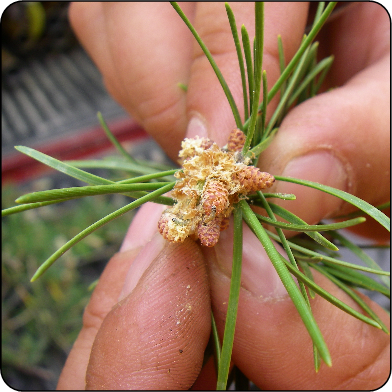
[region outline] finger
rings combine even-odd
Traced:
[[[83,327],[68,357],[58,383],[58,389],[84,389],[87,365],[94,340],[98,330],[103,320],[112,308],[119,300],[120,296],[125,289],[129,290],[136,285],[138,281],[155,257],[161,252],[164,243],[159,235],[152,241],[157,230],[157,221],[162,209],[160,205],[146,202],[140,209],[134,218],[124,239],[120,252],[109,261],[85,310],[83,318]]]
[[[132,262],[137,255],[139,249],[128,250],[128,251],[116,254],[109,262],[101,276],[89,302],[85,310],[83,318],[83,326],[74,344],[63,369],[58,382],[57,389],[62,390],[85,390],[85,380],[87,367],[93,343],[98,330],[103,320],[107,314],[117,302],[124,283],[124,278],[128,271]]]
[[[102,322],[115,304],[127,295],[137,284],[144,273],[156,257],[161,253],[166,242],[157,232],[157,220],[162,211],[162,207],[152,203],[146,203],[135,216],[122,245],[121,252],[114,256],[109,262],[103,273],[87,307],[83,319],[83,327],[73,347],[62,372],[58,385],[58,389],[84,389],[87,366],[94,340]]]
[[[285,118],[275,139],[261,157],[260,164],[263,169],[275,175],[280,175],[314,181],[349,192],[373,204],[377,205],[389,200],[390,184],[390,173],[389,162],[390,148],[389,119],[389,83],[385,83],[385,78],[389,73],[389,58],[386,57],[357,75],[342,87],[320,95],[307,101],[293,109]],[[310,224],[318,222],[321,218],[334,216],[349,211],[350,207],[339,199],[316,190],[279,181],[274,189],[278,192],[294,193],[298,200],[287,202],[278,202],[299,216]]]
[[[168,244],[156,258],[131,293],[116,305],[105,318],[97,334],[92,349],[86,377],[86,389],[186,389],[192,385],[201,369],[204,351],[208,341],[210,329],[210,316],[209,289],[206,270],[203,257],[197,245],[192,240],[187,240],[182,244]]]
[[[389,199],[389,164],[390,148],[389,119],[390,113],[389,104],[389,18],[384,9],[377,4],[366,4],[354,3],[345,8],[327,23],[320,36],[320,50],[325,55],[334,54],[335,60],[328,78],[328,86],[334,90],[302,103],[286,116],[273,143],[263,154],[259,163],[263,169],[272,173],[306,179],[332,186],[352,193],[375,205],[380,204]],[[297,200],[293,202],[278,202],[310,223],[316,223],[323,217],[337,215],[348,211],[349,206],[339,199],[305,187],[279,182],[275,190],[296,194]],[[374,223],[368,233],[375,235]],[[340,89],[335,87],[344,84]],[[387,235],[384,229],[383,238]],[[363,233],[366,229],[360,228]]]
[[[194,384],[192,385],[191,390],[216,390],[217,379],[216,374],[215,359],[212,355],[206,362],[203,367],[198,376]]]
[[[150,241],[154,234],[158,231],[158,227],[157,223],[162,213],[168,206],[161,205],[151,202],[147,202],[141,206],[139,210],[132,220],[132,222],[124,238],[120,251],[124,251],[146,245]]]
[[[191,73],[187,95],[187,113],[190,120],[187,131],[187,137],[202,136],[208,136],[222,146],[226,144],[228,135],[235,126],[234,118],[225,95],[211,66],[199,47],[195,43],[194,59],[192,64]],[[236,51],[227,16],[222,3],[208,2],[198,4],[194,22],[194,26],[214,58],[226,81],[243,118],[243,109],[242,86]],[[268,85],[272,86],[280,75],[277,45],[277,35],[281,34],[284,45],[286,59],[290,59],[297,49],[302,38],[307,16],[308,3],[285,3],[274,2],[265,4],[265,25],[263,67],[267,72]],[[243,23],[247,29],[250,37],[250,42],[253,42],[254,33],[254,3],[230,3],[236,19],[238,34]],[[276,105],[276,99],[270,106]]]
[[[242,372],[260,388],[270,390],[293,390],[376,389],[386,381],[389,375],[389,335],[348,315],[317,295],[311,302],[312,311],[329,348],[333,365],[329,369],[324,363],[317,374],[314,369],[311,340],[305,327],[259,242],[249,228],[245,227],[241,286],[232,359]],[[213,249],[206,252],[209,268],[213,311],[219,332],[223,333],[230,283],[232,252],[228,245],[232,240],[232,233],[228,230],[222,233],[220,241]],[[358,311],[357,305],[348,297],[329,281],[315,274],[316,283]],[[368,304],[388,326],[389,318],[385,311],[367,299]]]
[[[184,135],[185,125],[191,116],[194,120],[189,124],[188,136],[192,137],[196,134],[203,136],[209,135],[220,144],[225,144],[228,135],[234,124],[233,119],[220,86],[206,58],[200,55],[200,48],[196,49],[195,60],[192,66],[190,34],[179,17],[173,18],[172,10],[163,5],[153,5],[151,9],[144,5],[110,3],[95,9],[96,19],[102,21],[98,24],[91,23],[90,6],[74,5],[70,13],[74,28],[84,45],[88,49],[103,73],[109,90],[124,107],[150,132],[169,154],[172,158],[176,158],[180,143]],[[242,109],[242,92],[235,50],[223,4],[215,3],[202,4],[198,5],[198,23],[195,23],[202,37],[210,48],[226,78],[241,111]],[[277,35],[281,34],[285,42],[286,57],[290,58],[300,41],[306,19],[307,3],[288,3],[283,5],[277,4],[266,5],[265,66],[270,84],[277,79],[279,72],[277,46]],[[254,33],[253,3],[244,3],[240,6],[234,3],[233,8],[239,24],[246,22],[252,39]],[[192,75],[187,94],[187,116],[185,112],[185,95],[177,88],[178,82],[187,83],[190,71]],[[186,14],[193,16],[193,5],[181,5]],[[130,24],[136,27],[130,29]]]
[[[179,83],[187,84],[191,59],[191,34],[169,3],[113,3],[73,3],[70,12],[71,22],[79,38],[102,72],[108,90],[115,98],[161,145],[172,158],[176,158],[186,127],[185,104],[185,92],[179,87]],[[180,4],[187,16],[192,17],[193,3]]]
[[[377,62],[390,51],[390,21],[388,13],[383,6],[377,3],[369,2],[353,2],[349,3],[339,3],[335,9],[337,15],[332,15],[327,21],[317,38],[320,42],[319,51],[321,58],[334,54],[334,60],[327,77],[328,85],[331,89],[342,85],[352,77],[369,66]]]
[[[114,65],[109,50],[109,38],[106,33],[105,24],[105,17],[102,2],[71,2],[69,9],[69,18],[71,25],[79,40],[99,68],[101,72],[104,76],[113,74]]]

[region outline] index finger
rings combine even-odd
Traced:
[[[160,144],[172,159],[176,158],[189,121],[187,136],[208,136],[221,145],[225,144],[229,133],[235,124],[232,113],[214,72],[182,20],[168,4],[158,3],[106,3],[99,5],[76,3],[71,9],[71,21],[80,39],[102,72],[109,91]],[[217,62],[231,90],[239,110],[243,112],[242,88],[236,52],[223,3],[187,3],[179,5],[191,20]],[[265,10],[264,66],[270,86],[279,76],[277,40],[278,33],[282,36],[286,57],[290,59],[302,39],[307,16],[307,3],[266,3]],[[254,3],[231,3],[239,27],[242,23],[247,27],[251,41],[254,36]],[[179,87],[179,82],[189,87],[186,93]]]
[[[190,33],[169,3],[122,2],[94,3],[83,3],[75,2],[70,9],[70,19],[79,39],[102,73],[108,91],[158,142],[169,155],[175,159],[185,133],[186,125],[185,103],[186,93],[179,87],[179,83],[186,85],[188,81],[192,49]],[[180,4],[191,19],[194,3]]]

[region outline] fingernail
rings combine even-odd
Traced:
[[[195,136],[204,137],[208,137],[207,133],[207,129],[205,123],[205,122],[200,115],[198,115],[194,114],[190,121],[189,121],[186,133],[186,137],[189,138],[194,138]]]
[[[295,158],[288,163],[283,171],[282,176],[298,178],[316,182],[342,190],[347,191],[349,187],[349,182],[347,172],[340,160],[329,152],[325,151],[319,151]],[[319,210],[319,217],[324,217],[331,216],[338,211],[343,203],[341,199],[311,188],[280,181],[277,185],[277,192],[294,193],[298,199],[293,204],[301,205],[299,209],[303,211],[307,209],[310,215],[312,208]]]
[[[157,223],[162,212],[168,207],[149,202],[142,206],[133,219],[131,224],[121,246],[120,251],[121,252],[143,246],[150,241],[153,236],[158,230]]]
[[[248,226],[243,224],[243,251],[241,281],[241,286],[255,296],[265,301],[287,298],[287,292],[260,242]],[[223,231],[217,244],[214,248],[217,262],[221,271],[231,277],[233,248],[233,232],[232,221],[229,229]]]
[[[136,257],[133,261],[127,273],[123,287],[119,297],[119,301],[129,295],[138,283],[141,277],[145,271],[164,248],[166,242],[162,236],[157,232],[148,243],[144,246]]]

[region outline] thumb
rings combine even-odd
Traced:
[[[188,388],[194,382],[202,361],[204,349],[209,336],[210,322],[210,305],[208,284],[204,259],[195,243],[189,240],[182,244],[170,245],[157,232],[156,222],[162,211],[161,206],[151,203],[144,204],[133,220],[119,253],[112,257],[102,274],[83,315],[83,327],[67,359],[58,383],[57,389],[84,389],[86,385],[90,388],[122,389],[128,387],[159,389],[164,386],[169,389]]]
[[[86,376],[86,389],[188,389],[194,383],[202,365],[204,351],[209,338],[210,326],[210,313],[209,288],[204,260],[198,246],[189,239],[182,244],[169,244],[157,233],[138,257],[151,253],[147,248],[152,247],[152,253],[157,254],[136,285],[128,280],[129,286],[123,288],[122,296],[126,296],[106,316],[97,334],[92,348]],[[157,248],[160,243],[162,248],[158,255]]]
[[[310,337],[297,311],[266,254],[264,248],[249,228],[245,225],[241,284],[232,359],[245,375],[259,387],[266,390],[325,390],[346,389],[357,390],[378,388],[388,379],[390,367],[389,360],[389,335],[347,314],[319,296],[310,300],[312,312],[329,348],[332,359],[332,368],[322,364],[318,373],[314,371],[312,345]],[[212,307],[219,332],[223,335],[230,284],[232,252],[232,228],[222,232],[220,240],[215,247],[206,251],[210,275]],[[315,281],[327,291],[359,312],[357,304],[327,279],[314,272]],[[385,311],[368,299],[364,299],[388,327],[390,319]]]

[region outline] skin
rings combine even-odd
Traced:
[[[183,244],[168,244],[157,232],[156,225],[163,207],[147,203],[132,222],[120,251],[109,262],[84,314],[83,327],[65,365],[58,384],[59,389],[185,389],[215,388],[215,375],[211,360],[201,370],[203,353],[209,339],[211,307],[221,336],[223,332],[231,272],[232,226],[223,232],[216,247],[205,249],[188,239]],[[375,205],[389,200],[389,122],[389,20],[386,11],[377,3],[353,3],[335,14],[318,38],[322,55],[335,54],[335,61],[324,87],[325,92],[294,108],[285,119],[274,141],[261,158],[259,166],[270,173],[309,179],[348,191]],[[168,3],[96,3],[72,3],[70,10],[70,20],[80,40],[102,72],[108,90],[175,160],[183,137],[208,136],[222,146],[235,123],[229,107],[213,72],[185,26]],[[261,389],[377,389],[388,379],[390,366],[389,335],[348,315],[317,296],[311,302],[313,312],[331,353],[333,366],[322,365],[318,373],[314,373],[310,338],[260,244],[245,226],[242,282],[232,361]],[[241,85],[235,51],[223,3],[185,3],[180,5],[213,54],[241,111]],[[291,58],[299,44],[308,18],[308,3],[266,3],[264,65],[270,87],[279,75],[276,36],[281,33],[286,59]],[[295,193],[298,201],[282,204],[311,224],[349,211],[347,206],[327,195],[278,181],[276,191]],[[253,5],[246,3],[232,3],[238,26],[245,24],[252,39],[254,34]],[[355,309],[359,310],[355,303],[325,278],[315,273],[316,282]],[[375,232],[371,224],[362,224],[361,232],[382,241],[386,236],[384,232]],[[388,326],[390,317],[376,304],[363,297]],[[178,86],[178,82],[189,86],[186,95]],[[269,106],[269,116],[276,104],[275,99]]]

